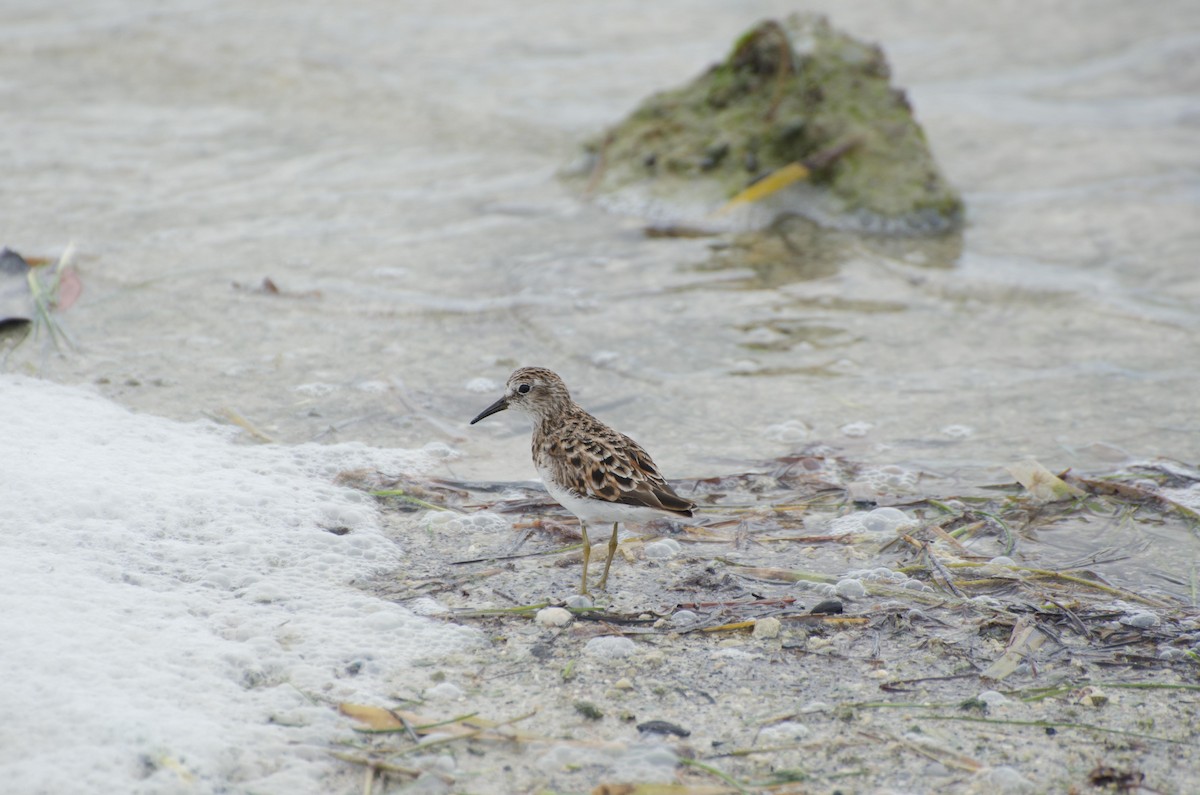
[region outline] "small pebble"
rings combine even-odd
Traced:
[[[1110,700],[1107,694],[1103,692],[1101,688],[1094,686],[1086,686],[1071,692],[1071,697],[1074,702],[1084,706],[1095,707],[1100,707],[1106,705]]]
[[[766,618],[758,619],[755,623],[752,634],[754,638],[765,639],[775,638],[779,636],[781,627],[781,623],[777,618],[767,617]]]
[[[628,691],[634,689],[634,683],[629,679],[625,677],[617,680],[613,685],[615,689]]]
[[[631,639],[619,636],[603,636],[590,639],[584,647],[584,652],[593,656],[611,659],[623,658],[635,654],[636,646]]]
[[[658,720],[651,720],[636,725],[638,732],[668,735],[674,735],[680,737],[688,737],[692,732],[675,724],[666,721]]]
[[[798,650],[802,651],[807,649],[808,638],[807,634],[801,631],[792,634],[781,641],[781,648],[785,650]]]
[[[569,610],[559,607],[546,607],[538,611],[535,617],[536,623],[542,626],[549,627],[560,627],[570,623],[573,617]]]
[[[1159,622],[1158,616],[1149,612],[1136,612],[1120,617],[1119,622],[1124,625],[1136,628],[1147,629],[1157,626]]]
[[[595,605],[589,596],[580,594],[575,594],[564,599],[566,607],[575,609],[586,608],[590,608]]]

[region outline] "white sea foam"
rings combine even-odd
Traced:
[[[325,792],[337,764],[324,751],[345,725],[331,705],[346,699],[385,704],[412,663],[444,655],[477,641],[474,632],[434,622],[357,589],[352,582],[400,563],[404,551],[383,535],[370,498],[331,482],[339,470],[366,467],[398,472],[430,467],[441,451],[386,451],[357,445],[245,446],[232,441],[233,432],[207,423],[185,424],[133,414],[91,393],[18,376],[0,375],[0,716],[0,777],[11,792]]]

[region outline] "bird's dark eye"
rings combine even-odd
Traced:
[[[517,391],[522,394],[528,394],[531,390],[531,386],[528,384],[522,384],[518,386]]]

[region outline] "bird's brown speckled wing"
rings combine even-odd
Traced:
[[[651,508],[690,517],[694,504],[676,494],[662,476],[646,451],[632,439],[608,427],[589,414],[580,410],[566,418],[557,428],[535,430],[533,442],[533,454],[539,466],[551,469],[556,482],[581,495],[612,502]]]

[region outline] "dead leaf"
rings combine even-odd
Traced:
[[[1036,461],[1028,460],[1008,466],[1007,470],[1030,494],[1037,501],[1045,503],[1073,499],[1085,496],[1084,491],[1065,482]]]
[[[803,164],[799,162],[794,162],[780,168],[743,190],[733,197],[722,207],[718,210],[717,214],[724,213],[741,204],[758,201],[781,190],[789,185],[801,180],[807,179],[810,175],[809,169]]]
[[[1014,672],[1018,665],[1035,652],[1044,644],[1046,637],[1029,618],[1021,618],[1014,626],[1006,651],[982,673],[981,677],[1000,681]]]
[[[379,731],[400,730],[404,729],[404,724],[392,711],[385,708],[359,704],[341,703],[339,707],[339,712],[344,715],[364,724],[371,729]]]

